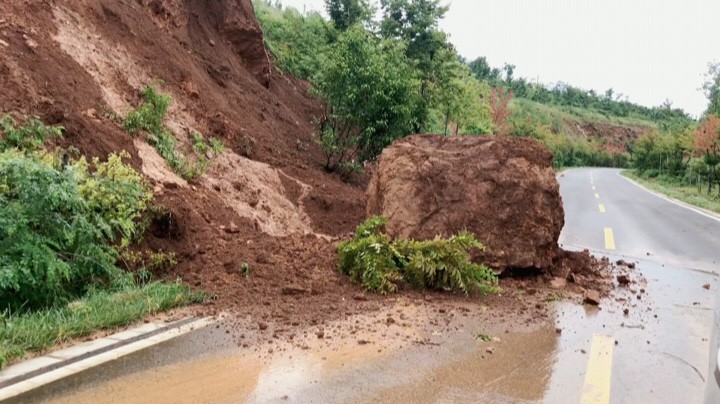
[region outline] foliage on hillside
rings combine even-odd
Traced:
[[[438,22],[448,9],[435,0],[385,0],[381,2],[381,20],[370,22],[365,1],[335,0],[325,2],[332,20],[327,22],[318,12],[304,15],[293,9],[282,9],[279,5],[260,0],[255,2],[256,13],[263,29],[268,47],[281,69],[308,80],[315,85],[315,91],[327,105],[327,115],[319,118],[319,142],[328,154],[326,168],[330,170],[357,165],[375,158],[388,143],[397,138],[420,132],[459,133],[490,133],[493,129],[490,114],[489,100],[490,88],[473,77],[443,32],[438,29]]]

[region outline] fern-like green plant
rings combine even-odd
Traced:
[[[385,294],[397,291],[399,282],[403,281],[415,287],[442,290],[457,290],[465,292],[493,293],[497,291],[497,278],[488,267],[471,262],[469,253],[470,249],[483,249],[484,247],[471,233],[464,231],[447,239],[437,238],[433,240],[421,241],[400,239],[394,240],[382,232],[386,222],[384,218],[376,216],[359,225],[352,239],[341,243],[338,247],[340,260],[339,271],[350,276],[351,281],[361,283],[365,289]]]

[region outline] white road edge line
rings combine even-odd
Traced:
[[[671,198],[649,189],[633,180],[625,176],[624,176],[618,171],[617,175],[626,180],[632,184],[657,197],[671,203],[689,210],[715,221],[720,222],[720,217],[714,215],[703,211],[696,208],[684,202]]]
[[[58,380],[68,377],[86,370],[163,342],[167,341],[208,325],[212,324],[219,320],[212,318],[202,318],[197,320],[152,336],[84,359],[39,375],[6,387],[0,390],[0,402],[17,396]]]

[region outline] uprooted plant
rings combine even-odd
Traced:
[[[442,290],[458,290],[464,292],[495,293],[498,289],[496,276],[488,267],[471,262],[469,253],[470,249],[481,249],[485,248],[470,232],[463,231],[447,239],[437,237],[432,240],[419,241],[402,239],[393,240],[386,234],[381,231],[386,223],[384,218],[376,216],[358,226],[353,238],[342,243],[337,247],[340,258],[340,272],[350,276],[352,281],[361,283],[367,290],[384,294],[397,291],[399,282],[403,281],[415,287]]]

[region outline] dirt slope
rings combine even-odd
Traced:
[[[180,264],[170,273],[160,275],[172,278],[178,276],[218,297],[218,303],[271,317],[279,304],[285,316],[303,318],[344,306],[338,295],[352,295],[354,289],[335,273],[333,237],[352,230],[364,217],[364,185],[348,185],[320,170],[321,153],[312,139],[313,121],[321,107],[306,95],[307,84],[273,71],[250,0],[231,1],[175,0],[24,1],[10,0],[0,4],[0,114],[36,115],[47,123],[65,126],[65,135],[58,145],[76,147],[84,154],[104,158],[108,153],[126,150],[132,155],[132,164],[143,171],[154,186],[158,201],[167,207],[170,213],[153,225],[144,247],[176,252]],[[176,176],[145,140],[131,137],[120,127],[121,118],[140,103],[139,91],[151,83],[174,98],[166,123],[183,143],[192,129],[224,140],[228,151],[218,158],[202,179],[188,183]],[[250,277],[240,273],[244,263],[250,266]],[[288,285],[302,296],[288,298]],[[316,310],[304,310],[312,304],[320,307]]]

